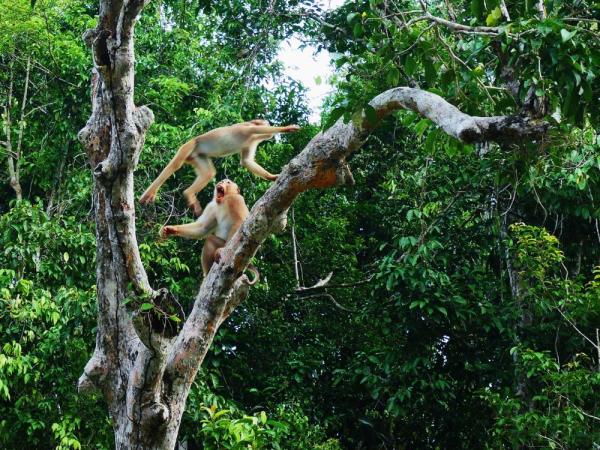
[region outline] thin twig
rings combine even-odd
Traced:
[[[599,352],[600,352],[600,344],[598,345],[593,341],[586,335],[581,331],[579,329],[563,312],[560,308],[556,308],[561,315],[575,330],[578,334],[579,334],[586,340]]]
[[[322,293],[318,293],[313,295],[300,297],[301,300],[316,298],[324,297],[329,299],[336,307],[342,310],[349,312],[353,312],[356,311],[345,307],[335,300],[335,299],[331,294],[324,292]]]
[[[350,283],[342,283],[330,285],[327,284],[330,280],[334,272],[330,272],[327,277],[323,279],[318,281],[315,285],[308,287],[300,287],[295,291],[298,293],[304,293],[308,291],[314,290],[325,289],[340,289],[359,286],[361,285],[368,284],[372,280],[374,275],[372,275],[365,279]]]
[[[297,249],[297,244],[295,232],[295,223],[294,212],[294,208],[292,205],[291,212],[291,220],[292,224],[291,229],[291,234],[293,247],[294,269],[297,290],[300,288],[300,281],[298,267],[299,265]]]

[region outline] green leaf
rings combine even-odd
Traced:
[[[431,122],[429,119],[421,119],[415,126],[415,132],[417,136],[421,137],[427,128],[430,126]]]
[[[228,409],[224,409],[215,413],[212,418],[215,420],[220,417],[230,412],[230,410]]]
[[[353,13],[349,13],[346,18],[348,24],[352,25],[353,22],[359,17],[359,13],[355,12],[351,12]]]
[[[431,85],[436,81],[437,77],[437,73],[438,73],[431,59],[425,59],[424,58],[423,63],[425,70],[425,78],[429,86],[430,85]]]
[[[403,66],[405,71],[407,75],[411,76],[415,74],[417,67],[417,63],[415,59],[410,56],[408,56],[405,61]]]
[[[369,123],[369,124],[373,125],[377,123],[377,115],[375,110],[371,105],[367,104],[364,108],[363,110],[366,118]]]
[[[471,10],[471,14],[477,18],[481,17],[482,14],[484,10],[484,0],[471,0],[470,8]]]
[[[398,68],[397,67],[393,67],[387,72],[386,77],[386,82],[388,86],[393,87],[397,86],[399,82],[400,76],[400,72]]]
[[[439,130],[440,129],[436,128],[429,132],[425,141],[424,147],[427,154],[433,154],[435,150],[435,146],[437,142],[439,134]]]
[[[143,303],[140,307],[140,311],[147,311],[151,310],[154,306],[152,303]]]
[[[565,43],[571,39],[573,37],[574,37],[577,32],[577,30],[570,32],[569,31],[565,29],[561,29],[560,34],[561,34],[562,42]]]
[[[346,108],[344,107],[338,107],[333,109],[323,127],[323,130],[326,130],[335,124],[336,121],[346,112]]]
[[[354,37],[359,38],[364,34],[364,31],[362,23],[359,22],[355,24],[353,28],[353,33]]]
[[[499,7],[495,7],[487,17],[486,20],[486,24],[489,26],[495,26],[498,24],[502,17],[502,13]]]
[[[391,275],[390,275],[387,280],[386,283],[386,289],[389,291],[393,288],[394,284],[394,277]]]

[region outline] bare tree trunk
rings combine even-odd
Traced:
[[[537,0],[535,7],[538,13],[538,16],[540,20],[544,20],[547,18],[547,14],[544,2],[544,0]]]
[[[54,179],[53,186],[50,193],[46,209],[46,213],[48,216],[52,216],[54,212],[54,201],[56,196],[60,197],[59,193],[65,166],[70,146],[70,141],[66,140],[63,150],[60,161],[59,166]]]
[[[524,332],[531,326],[532,318],[525,302],[525,296],[527,291],[527,287],[518,269],[515,265],[513,257],[508,246],[509,234],[508,214],[505,214],[501,219],[500,237],[504,248],[504,257],[512,299],[515,303],[518,310],[519,318],[513,327],[514,333],[514,345],[518,346],[522,344],[522,337]],[[518,355],[516,352],[512,354],[513,363],[515,367],[515,394],[526,402],[530,402],[529,388],[527,378],[519,364],[518,359]]]
[[[153,345],[145,346],[138,337],[124,305],[125,298],[153,294],[142,266],[135,235],[133,174],[143,143],[146,131],[153,121],[153,113],[146,107],[136,108],[133,101],[134,69],[133,29],[139,13],[148,0],[100,0],[100,16],[97,28],[86,32],[83,38],[93,51],[94,67],[92,74],[92,115],[78,136],[87,151],[93,175],[94,185],[93,195],[96,226],[98,327],[95,351],[79,381],[80,392],[92,388],[101,389],[107,402],[114,429],[116,449],[173,449],[176,433],[166,433],[167,424],[172,422],[173,417],[167,407],[158,408],[153,405],[160,399],[162,386],[154,378],[163,358]]]
[[[14,93],[14,54],[9,67],[10,74],[9,81],[9,85],[6,102],[4,108],[5,112],[4,125],[4,132],[7,140],[2,143],[6,149],[9,178],[10,185],[15,192],[17,200],[22,200],[22,188],[20,182],[20,173],[19,169],[20,163],[20,143],[21,139],[19,137],[19,144],[15,150],[12,139],[12,123],[11,112]],[[24,104],[27,99],[27,92],[29,81],[30,59],[28,59],[27,72],[24,95],[24,100],[22,107],[20,126],[20,131],[19,136],[22,136],[23,114]]]
[[[259,247],[270,234],[284,230],[289,207],[299,194],[310,188],[324,188],[354,182],[345,158],[360,147],[376,124],[364,116],[348,124],[338,121],[332,128],[316,136],[301,153],[284,168],[279,178],[253,207],[249,217],[223,250],[221,262],[214,265],[199,290],[189,317],[180,326],[158,311],[176,311],[176,302],[165,289],[155,291],[150,287],[140,258],[135,232],[133,175],[147,130],[153,121],[153,114],[147,107],[135,107],[133,100],[134,76],[133,29],[139,13],[149,0],[100,0],[100,14],[98,28],[85,32],[84,39],[93,49],[94,67],[92,74],[92,115],[78,137],[87,150],[93,175],[97,249],[97,280],[98,324],[95,350],[79,380],[79,390],[100,389],[106,399],[113,425],[117,450],[173,450],[190,387],[220,325],[245,298],[249,288],[243,271]],[[532,139],[544,133],[547,125],[520,117],[472,117],[462,113],[439,96],[416,89],[396,88],[377,96],[371,103],[377,122],[396,109],[407,108],[431,119],[449,134],[465,142]],[[157,308],[142,313],[137,309],[140,302],[152,302]]]

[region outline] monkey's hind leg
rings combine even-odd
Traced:
[[[153,202],[159,189],[171,175],[182,167],[195,145],[195,140],[191,140],[180,147],[175,155],[172,159],[140,197],[140,203],[145,204]]]
[[[201,259],[204,278],[206,278],[210,269],[215,261],[214,260],[215,252],[220,248],[224,246],[226,242],[222,239],[214,235],[211,235],[206,238],[202,253]]]
[[[202,207],[197,199],[196,194],[202,190],[216,175],[216,170],[210,158],[204,155],[193,153],[187,158],[186,162],[193,166],[197,176],[194,182],[188,188],[184,190],[184,195],[187,201],[188,206],[192,208],[196,216],[200,215],[202,211]]]

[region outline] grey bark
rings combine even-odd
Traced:
[[[140,258],[135,232],[133,175],[147,130],[153,120],[153,113],[147,107],[136,107],[133,101],[134,75],[133,30],[138,15],[148,0],[100,0],[100,15],[98,27],[85,33],[84,38],[91,47],[94,58],[92,77],[92,115],[78,136],[88,152],[94,183],[94,208],[96,220],[98,328],[95,351],[79,379],[79,390],[100,389],[106,399],[113,423],[116,449],[173,449],[190,387],[219,326],[246,297],[249,289],[243,271],[264,240],[271,234],[282,231],[286,225],[288,209],[299,194],[311,188],[326,188],[354,182],[345,158],[360,147],[376,124],[362,116],[350,123],[337,122],[333,127],[318,135],[283,169],[279,178],[253,207],[247,220],[223,250],[221,262],[214,265],[197,294],[192,311],[180,328],[174,326],[154,311],[129,313],[126,306],[151,301],[162,310],[175,303],[172,297],[164,288],[156,291],[151,288]],[[517,117],[472,117],[462,113],[439,96],[415,89],[396,88],[377,96],[371,103],[378,121],[396,109],[407,108],[433,120],[448,133],[465,142],[529,139],[544,133],[545,125]]]
[[[31,57],[28,57],[26,67],[25,81],[18,125],[18,133],[16,146],[13,145],[11,112],[13,99],[14,79],[14,54],[10,64],[10,72],[8,93],[5,107],[4,130],[7,139],[3,143],[6,150],[10,187],[14,190],[17,200],[22,200],[22,187],[20,181],[20,171],[22,148],[22,143],[25,124],[25,113],[26,105],[29,99],[28,95],[31,69]]]

